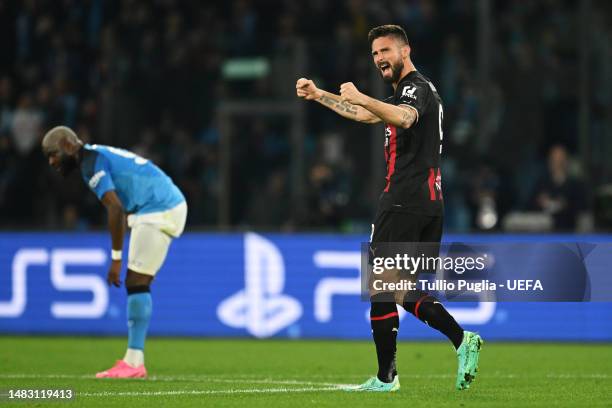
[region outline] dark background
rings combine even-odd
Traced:
[[[60,124],[70,126],[87,142],[120,146],[150,158],[171,176],[187,196],[190,209],[188,224],[191,229],[321,230],[367,232],[384,176],[382,124],[376,128],[344,120],[316,103],[296,100],[294,85],[298,77],[312,77],[320,87],[337,93],[341,82],[353,81],[361,91],[381,98],[391,92],[374,71],[367,41],[368,30],[379,24],[400,23],[408,32],[414,65],[434,82],[444,102],[443,183],[446,205],[446,231],[611,231],[612,131],[612,31],[610,2],[591,0],[365,1],[287,1],[59,0],[0,1],[0,228],[90,230],[105,225],[104,209],[75,174],[67,184],[49,169],[38,145],[47,129]],[[242,77],[232,71],[232,65],[244,68]],[[241,106],[238,112],[227,114],[232,106]]]

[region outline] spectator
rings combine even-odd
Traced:
[[[43,114],[33,103],[32,99],[29,95],[25,94],[20,97],[12,122],[11,131],[14,144],[18,153],[23,157],[27,156],[38,143],[42,132]]]
[[[538,184],[534,196],[534,200],[535,208],[549,214],[553,217],[555,229],[561,231],[571,231],[575,230],[578,216],[581,210],[585,209],[586,199],[585,190],[582,182],[576,177],[570,174],[569,169],[569,162],[567,150],[562,145],[555,145],[550,150],[548,156],[548,166],[547,171]]]

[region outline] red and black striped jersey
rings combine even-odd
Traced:
[[[417,112],[417,119],[409,129],[402,129],[386,123],[385,130],[385,150],[386,168],[385,185],[379,205],[379,210],[390,210],[437,216],[443,215],[443,207],[440,165],[443,133],[442,128],[443,111],[441,99],[431,81],[417,71],[412,71],[399,81],[394,95],[384,101],[396,105],[406,105]]]

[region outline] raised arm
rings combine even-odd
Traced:
[[[368,111],[386,123],[403,128],[410,128],[418,119],[418,111],[413,107],[406,104],[395,105],[383,102],[359,92],[353,83],[349,82],[341,85],[341,101],[359,106]]]
[[[305,78],[300,78],[296,84],[296,88],[297,96],[306,100],[314,100],[325,106],[345,118],[360,122],[373,124],[381,121],[381,119],[362,107],[342,100],[340,96],[321,89],[317,88],[313,81]]]

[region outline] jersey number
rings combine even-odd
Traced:
[[[439,104],[439,127],[440,143],[440,147],[439,152],[441,155],[442,151],[442,147],[443,133],[442,127],[443,115],[443,109],[441,104]]]

